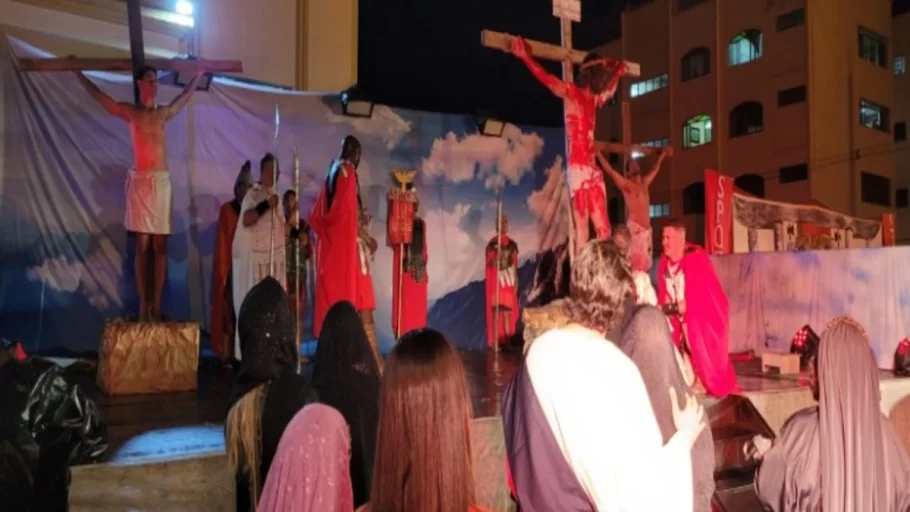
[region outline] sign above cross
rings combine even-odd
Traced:
[[[143,67],[149,65],[160,71],[174,71],[180,73],[211,72],[222,72],[241,73],[243,70],[241,61],[233,60],[157,59],[145,59],[142,25],[141,0],[126,0],[127,8],[131,59],[106,59],[94,58],[90,59],[74,58],[28,58],[18,59],[18,67],[21,71],[30,72],[91,71],[131,71],[134,75]],[[138,103],[138,92],[136,92],[136,100]]]

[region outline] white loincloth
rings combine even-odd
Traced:
[[[629,259],[635,268],[644,272],[648,272],[652,266],[653,260],[652,233],[652,228],[642,226],[631,220],[627,220],[627,227],[631,234],[631,245],[629,255]]]
[[[270,229],[274,229],[274,278],[287,290],[286,275],[287,265],[286,254],[283,210],[280,194],[278,205],[271,209],[252,226],[248,227],[243,226],[242,217],[244,212],[255,208],[261,201],[266,200],[275,192],[256,183],[245,195],[241,208],[241,216],[237,226],[232,244],[232,279],[234,308],[239,327],[241,305],[247,293],[257,284],[270,275],[271,244],[272,238]],[[235,358],[240,361],[242,357],[239,336],[239,329],[235,329]],[[270,213],[274,219],[269,218]]]
[[[173,231],[173,216],[172,207],[173,195],[169,171],[147,171],[139,172],[134,169],[130,169],[127,175],[125,186],[126,199],[124,225],[127,231],[149,234],[170,235]]]

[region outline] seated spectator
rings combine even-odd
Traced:
[[[238,318],[238,334],[243,357],[231,397],[225,428],[225,442],[229,465],[236,478],[236,493],[237,511],[255,510],[265,477],[285,428],[294,416],[306,405],[317,400],[317,394],[301,375],[297,375],[298,351],[295,335],[295,324],[287,294],[276,279],[268,277],[252,288],[243,301]]]
[[[257,512],[350,512],[354,511],[349,465],[351,443],[347,425],[342,415],[331,407],[321,404],[310,404],[297,413],[282,436],[264,486]]]
[[[351,303],[344,301],[335,304],[330,308],[323,322],[315,355],[313,373],[311,383],[318,393],[321,402],[334,408],[342,414],[350,428],[351,442],[351,454],[350,469],[353,486],[355,508],[369,501],[379,416],[380,372],[368,338],[358,313]]]
[[[616,328],[634,298],[633,283],[628,261],[612,241],[593,240],[583,247],[573,264],[569,295],[563,309],[570,323],[544,333],[533,342],[522,367],[509,383],[503,397],[504,436],[513,481],[522,512],[561,510],[586,511],[693,511],[692,447],[706,425],[702,408],[692,396],[686,396],[686,409],[679,411],[675,387],[666,388],[677,432],[665,444],[644,383],[635,364],[612,343],[604,335]],[[655,493],[655,482],[661,490]]]
[[[685,381],[682,369],[684,362],[675,346],[664,314],[654,307],[646,305],[632,306],[618,329],[619,335],[609,336],[636,365],[643,379],[664,443],[668,443],[676,431],[668,388],[688,389],[690,384]],[[694,489],[694,512],[712,512],[711,500],[715,489],[714,475],[715,465],[714,445],[711,430],[707,428],[702,431],[692,448],[692,469]]]
[[[386,361],[381,390],[379,427],[370,503],[358,511],[391,512],[482,512],[475,504],[474,486],[469,435],[471,407],[464,369],[459,355],[441,333],[430,329],[410,331],[400,339]]]
[[[878,368],[865,331],[852,319],[841,317],[832,321],[822,334],[815,363],[817,379],[811,379],[818,405],[798,411],[785,422],[776,441],[765,450],[762,464],[755,479],[756,493],[767,510],[775,512],[860,512],[907,512],[910,508],[910,462],[888,419],[881,412]]]

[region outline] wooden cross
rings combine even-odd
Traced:
[[[32,72],[91,71],[131,71],[135,75],[143,66],[150,65],[161,71],[172,71],[180,73],[211,72],[222,72],[243,73],[242,62],[235,60],[200,60],[178,59],[145,59],[141,17],[141,0],[127,0],[127,9],[131,59],[104,59],[58,58],[18,59],[18,67],[21,71]],[[134,84],[135,102],[139,102],[138,91]]]
[[[527,40],[531,56],[542,60],[557,61],[562,62],[562,78],[564,82],[573,82],[573,64],[582,64],[586,56],[586,52],[572,48],[572,21],[580,22],[580,0],[553,0],[553,14],[561,20],[561,42],[559,46],[532,40]],[[510,53],[512,42],[516,36],[484,29],[481,33],[481,44],[486,47]],[[626,70],[623,76],[640,77],[640,65],[636,63],[625,61]],[[574,256],[575,251],[574,242],[574,227],[570,225],[569,250],[570,261]],[[568,217],[574,222],[574,209],[570,208],[572,214]],[[569,149],[568,133],[566,133],[566,148]],[[605,143],[598,143],[597,149],[602,150],[600,145]],[[625,151],[632,152],[631,145]]]

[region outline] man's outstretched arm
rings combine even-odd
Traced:
[[[645,186],[649,186],[657,176],[661,168],[661,164],[668,154],[664,148],[658,153],[658,157],[655,163],[644,179]]]
[[[167,120],[169,120],[177,116],[187,104],[195,91],[198,83],[204,72],[202,71],[198,71],[195,77],[187,84],[182,92],[176,97],[172,101],[168,106]]]
[[[117,102],[99,88],[80,71],[73,72],[76,75],[85,91],[110,114],[121,118],[128,121],[131,105]]]
[[[607,173],[620,189],[624,190],[630,187],[627,179],[612,168],[608,161],[601,152],[597,152],[596,156],[601,166]]]
[[[549,73],[530,55],[529,46],[522,38],[516,37],[512,42],[511,49],[511,53],[524,62],[526,66],[535,78],[551,91],[555,96],[565,99],[568,89],[568,85],[563,81]]]

